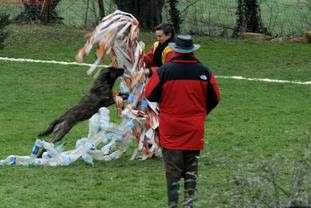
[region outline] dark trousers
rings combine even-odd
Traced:
[[[184,178],[184,207],[191,208],[193,203],[193,198],[196,190],[196,186],[198,174],[198,157],[201,151],[197,150],[171,150],[163,148],[162,150],[165,169],[166,173],[167,189],[168,201],[169,207],[177,207],[178,200],[179,182],[181,178]]]

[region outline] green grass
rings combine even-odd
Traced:
[[[233,181],[236,176],[255,177],[262,174],[261,163],[266,162],[273,164],[279,175],[279,182],[285,189],[290,189],[294,165],[310,147],[311,131],[311,85],[282,84],[219,79],[222,92],[222,99],[217,109],[213,111],[206,121],[206,145],[200,157],[199,184],[199,192],[196,207],[244,207],[233,202],[237,187]],[[135,145],[134,143],[120,160],[108,162],[95,162],[95,166],[91,167],[80,161],[66,167],[0,167],[0,207],[6,208],[17,207],[90,207],[151,208],[166,207],[166,188],[162,160],[132,161],[128,160]],[[87,67],[5,62],[0,62],[0,125],[1,159],[11,154],[28,155],[38,132],[47,126],[50,121],[79,100],[91,83],[92,79],[86,75]],[[309,81],[311,77],[310,45],[240,42],[242,41],[208,39],[203,37],[196,37],[196,41],[202,45],[197,55],[203,63],[207,64],[219,75],[240,75],[248,77]],[[13,26],[9,28],[12,32],[5,50],[0,51],[1,56],[72,61],[77,50],[84,45],[83,32],[69,28],[55,28],[40,26]],[[72,149],[76,140],[87,135],[87,121],[77,125],[65,139],[67,149]],[[150,34],[144,34],[142,38],[149,47],[151,38]],[[306,187],[307,194],[311,195],[310,183]],[[90,55],[88,62],[93,61],[94,55]]]

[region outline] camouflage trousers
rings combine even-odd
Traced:
[[[193,208],[193,198],[196,191],[196,187],[198,174],[198,157],[201,151],[197,150],[192,151],[188,150],[171,150],[163,148],[162,150],[164,163],[166,174],[167,188],[168,204],[170,208],[174,208],[177,207],[179,195],[178,193],[179,189],[179,181],[184,177],[184,201],[183,203],[185,208]]]

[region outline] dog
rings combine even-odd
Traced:
[[[88,119],[93,115],[98,112],[99,108],[103,107],[107,107],[113,104],[114,102],[112,89],[116,79],[124,73],[124,69],[120,68],[113,67],[109,67],[105,70],[102,70],[99,75],[94,82],[92,86],[87,95],[82,98],[79,103],[68,110],[66,112],[49,124],[48,128],[38,134],[39,138],[48,136],[52,136],[52,138],[49,142],[55,143],[61,140],[75,125],[81,121]]]

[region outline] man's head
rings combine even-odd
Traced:
[[[161,24],[155,27],[155,34],[158,41],[162,44],[168,40],[174,38],[175,33],[172,25],[168,23],[161,23]]]
[[[200,48],[200,45],[198,44],[193,44],[193,41],[191,36],[189,35],[178,35],[174,43],[169,43],[169,45],[175,52],[182,53],[191,53],[195,51]]]

